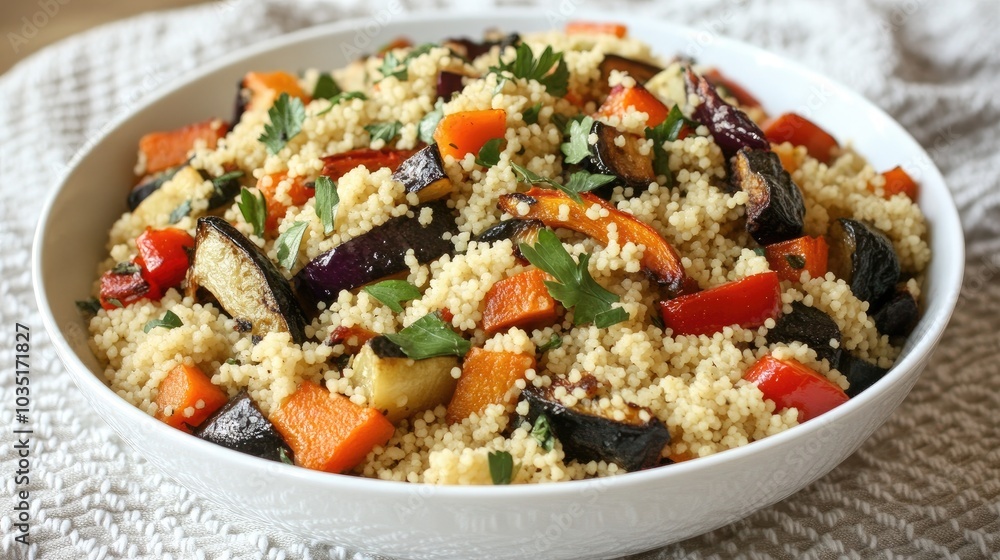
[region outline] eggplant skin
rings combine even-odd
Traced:
[[[745,113],[724,101],[713,86],[703,77],[698,75],[688,67],[685,73],[685,83],[688,93],[693,93],[698,96],[701,102],[694,110],[694,119],[707,127],[716,143],[728,159],[743,148],[770,150],[770,144],[763,132]]]
[[[194,435],[204,440],[250,455],[273,461],[281,461],[281,451],[289,458],[293,456],[290,448],[269,420],[265,417],[256,404],[244,389],[194,431]]]
[[[545,390],[529,385],[520,396],[530,404],[527,420],[533,424],[540,415],[546,415],[553,434],[561,443],[567,458],[583,463],[591,461],[603,461],[616,463],[627,471],[636,471],[659,465],[662,450],[670,441],[669,432],[662,422],[655,418],[647,422],[621,422],[574,408],[569,408],[555,400]]]
[[[815,351],[819,359],[826,359],[830,365],[835,367],[840,361],[841,350],[838,345],[842,340],[842,334],[839,328],[832,318],[821,310],[806,305],[797,301],[792,303],[792,312],[784,315],[777,320],[774,328],[770,329],[765,337],[768,344],[778,343],[801,342],[807,345]],[[837,349],[830,345],[830,340],[836,340],[838,344]]]
[[[768,245],[802,236],[805,213],[805,204],[800,190],[782,166],[779,157],[772,151],[743,148],[736,153],[732,167],[732,180],[737,187],[747,192],[749,198],[746,211],[746,230],[760,245]]]
[[[652,64],[632,59],[614,54],[606,54],[599,66],[604,84],[605,84],[612,70],[617,70],[621,72],[626,72],[638,83],[642,85],[664,70],[662,67]]]
[[[839,278],[848,283],[854,295],[859,299],[869,302],[873,308],[878,308],[885,298],[889,296],[900,278],[901,266],[891,242],[885,234],[874,226],[861,221],[847,218],[841,218],[832,223],[827,236],[828,240],[830,269]]]
[[[392,175],[393,180],[403,183],[406,193],[416,193],[423,204],[446,196],[453,191],[451,180],[445,171],[437,143],[423,148],[402,162]]]
[[[335,300],[342,290],[351,290],[390,275],[408,270],[405,260],[406,252],[412,249],[419,263],[427,263],[453,250],[455,245],[449,240],[444,239],[444,233],[456,231],[455,216],[444,201],[436,201],[428,204],[413,208],[413,217],[401,216],[392,219],[362,235],[351,239],[325,252],[308,263],[298,272],[293,281],[300,296],[311,302]],[[433,217],[430,225],[424,226],[419,223],[418,217],[425,206],[433,209]]]
[[[851,398],[856,396],[884,377],[888,370],[880,367],[865,360],[854,356],[845,350],[841,355],[840,361],[837,368],[847,379],[849,383],[849,387],[845,392]]]
[[[876,327],[880,333],[893,337],[906,337],[911,333],[919,318],[918,303],[911,293],[905,287],[898,287],[893,295],[874,313],[873,317]]]
[[[187,294],[194,295],[199,287],[206,289],[216,298],[222,308],[237,321],[249,321],[252,326],[250,333],[258,337],[271,332],[288,332],[297,345],[305,341],[305,317],[289,283],[270,260],[260,249],[225,220],[215,216],[202,216],[197,223],[195,249],[188,277]]]
[[[657,178],[653,166],[651,157],[640,154],[630,134],[620,132],[616,129],[599,121],[595,121],[590,132],[598,137],[597,143],[590,146],[590,156],[586,161],[586,166],[590,171],[603,174],[614,175],[626,185],[638,189],[647,189],[651,183],[655,183]],[[605,198],[610,194],[612,186],[608,185],[594,192]],[[620,135],[624,135],[627,140],[625,146],[620,147],[615,144],[615,139]]]

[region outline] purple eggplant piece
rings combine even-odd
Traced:
[[[727,158],[731,157],[743,147],[762,150],[770,150],[770,144],[761,129],[741,110],[728,104],[720,97],[715,88],[703,77],[696,74],[689,67],[685,74],[685,81],[688,92],[696,93],[701,102],[694,111],[694,118],[707,127]]]
[[[453,95],[463,89],[463,75],[457,73],[446,71],[442,71],[438,74],[436,87],[437,89],[437,96],[448,102]]]
[[[320,255],[304,266],[296,275],[293,280],[299,296],[308,302],[335,301],[342,290],[351,290],[382,278],[408,270],[405,260],[407,251],[412,250],[419,263],[426,263],[452,251],[455,247],[451,241],[443,238],[446,232],[455,233],[456,227],[454,215],[442,199],[428,204],[413,208],[413,217],[401,216],[392,219],[366,233],[347,241]],[[419,223],[418,218],[423,207],[433,208],[433,217],[430,225],[424,226]]]
[[[445,39],[442,44],[448,47],[461,56],[471,61],[489,52],[494,46],[498,46],[502,49],[508,46],[515,46],[520,43],[520,37],[516,32],[502,37],[480,41],[476,41],[465,37]]]

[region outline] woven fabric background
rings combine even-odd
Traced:
[[[1000,32],[1000,4],[994,0],[956,2],[857,0],[834,2],[716,0],[693,2],[604,1],[591,3],[565,0],[562,5],[641,13],[742,39],[806,64],[864,94],[899,120],[929,151],[953,191],[961,211],[969,249],[966,283],[957,311],[930,366],[899,410],[857,453],[824,478],[782,502],[724,528],[636,558],[787,558],[872,557],[976,558],[1000,555],[1000,278]],[[0,556],[7,558],[365,558],[369,556],[298,539],[238,519],[192,495],[156,471],[116,437],[81,397],[49,346],[35,308],[28,263],[31,240],[41,204],[74,153],[146,95],[206,61],[250,43],[316,24],[373,13],[390,5],[382,0],[290,1],[224,0],[193,9],[144,15],[73,37],[23,61],[0,80],[0,305],[4,333],[18,320],[32,327],[34,463],[30,486],[33,545],[26,549],[12,540],[13,476],[18,459],[9,427],[14,424],[12,343],[0,340]],[[494,2],[391,0],[405,11],[421,9],[480,10]]]

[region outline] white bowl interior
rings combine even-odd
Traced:
[[[632,35],[649,42],[664,58],[676,53],[695,54],[699,62],[714,64],[761,99],[769,112],[798,111],[844,140],[848,140],[880,170],[900,164],[921,182],[921,207],[931,225],[933,258],[925,283],[925,313],[895,367],[882,381],[845,405],[812,422],[745,447],[687,463],[607,479],[525,487],[450,488],[384,482],[314,472],[253,458],[195,439],[154,420],[118,397],[101,382],[101,368],[87,345],[86,327],[73,302],[88,296],[98,263],[106,254],[106,231],[123,210],[139,137],[146,132],[231,113],[236,84],[247,70],[335,68],[355,55],[341,48],[344,43],[368,51],[401,34],[420,42],[451,36],[478,36],[487,28],[526,31],[548,28],[548,20],[534,12],[502,11],[480,16],[401,16],[388,23],[341,22],[268,41],[219,61],[150,98],[75,158],[63,181],[49,199],[38,226],[33,255],[34,283],[43,322],[80,390],[124,440],[182,484],[243,516],[259,519],[296,534],[381,553],[411,557],[570,557],[619,555],[646,550],[724,525],[785,497],[829,471],[850,454],[888,417],[916,381],[955,306],[964,265],[963,238],[955,207],[939,173],[916,141],[887,115],[856,94],[797,65],[752,47],[670,24],[593,13],[591,19],[625,21]]]

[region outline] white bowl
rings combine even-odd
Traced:
[[[88,295],[111,223],[124,211],[124,190],[131,182],[137,139],[145,132],[230,114],[234,85],[247,70],[341,66],[357,55],[344,44],[369,52],[395,36],[406,35],[418,42],[463,35],[477,37],[487,28],[520,31],[541,30],[551,23],[536,11],[497,11],[477,16],[421,15],[340,22],[279,37],[222,59],[153,96],[75,157],[60,186],[50,195],[39,223],[33,251],[34,285],[42,318],[56,349],[83,394],[114,430],[149,461],[193,492],[241,515],[297,535],[382,554],[416,558],[561,558],[618,556],[650,549],[718,528],[786,497],[825,474],[856,450],[902,401],[925,366],[950,317],[960,289],[964,259],[963,237],[955,206],[941,176],[917,142],[883,112],[858,95],[798,65],[747,45],[671,24],[600,13],[577,17],[627,23],[631,34],[650,43],[664,57],[680,52],[717,66],[756,95],[772,114],[795,109],[854,146],[879,170],[902,164],[921,184],[920,204],[930,224],[933,255],[925,285],[926,310],[896,365],[882,381],[849,402],[815,420],[750,445],[690,462],[604,479],[529,486],[445,487],[390,482],[322,473],[262,460],[201,441],[151,418],[113,393],[100,379],[101,369],[87,345],[86,327],[73,302]]]

